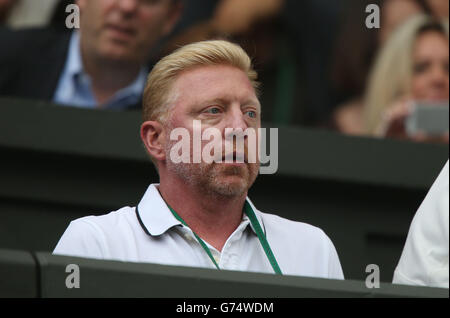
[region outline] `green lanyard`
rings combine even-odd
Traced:
[[[271,249],[259,223],[253,210],[246,199],[244,206],[244,211],[248,217],[258,237],[261,244],[270,263],[276,274],[282,275],[282,273]],[[220,269],[212,254],[210,250],[202,239],[194,232],[193,233],[198,241],[218,270]],[[183,219],[167,204],[167,205],[177,220],[179,220],[183,225],[188,226]]]

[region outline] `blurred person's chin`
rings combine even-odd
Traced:
[[[238,164],[234,163],[212,163],[211,173],[214,178],[209,186],[215,193],[225,196],[240,196],[246,193],[252,185],[257,177],[258,169],[257,164],[241,163]]]
[[[430,94],[429,96],[427,96],[426,100],[430,102],[438,102],[436,103],[443,102],[448,102],[449,98],[450,97],[446,94],[443,94],[438,93],[434,94]]]
[[[136,60],[128,44],[114,39],[108,39],[107,42],[101,49],[100,55],[104,58],[108,60],[119,62],[124,62],[128,63],[128,62]]]
[[[424,96],[419,96],[413,99],[416,100],[414,101],[429,103],[442,103],[447,102],[449,101],[449,97],[447,94],[437,93],[431,93]]]

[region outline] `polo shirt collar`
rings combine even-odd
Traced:
[[[158,236],[164,234],[169,229],[178,225],[182,225],[181,222],[176,219],[161,196],[157,187],[160,184],[151,184],[146,191],[139,204],[138,204],[136,213],[139,220],[146,233],[152,236]]]
[[[261,212],[256,208],[248,197],[246,199],[249,204],[252,208],[259,223],[264,233],[265,235],[266,233],[265,228],[261,214]],[[252,229],[256,236],[256,231],[253,225],[250,221],[247,215],[244,212],[243,217],[243,221],[248,220],[250,225]]]
[[[180,221],[176,219],[161,196],[157,187],[160,184],[151,184],[146,191],[138,205],[136,211],[137,216],[140,223],[146,233],[152,236],[158,236],[163,234],[171,228],[175,226],[182,225]],[[264,232],[265,230],[261,214],[255,207],[248,197],[246,199],[252,208]],[[256,235],[256,231],[245,213],[244,213],[242,221],[250,224],[252,230]]]

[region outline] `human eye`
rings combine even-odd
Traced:
[[[211,106],[213,107],[209,107],[204,111],[205,113],[215,115],[220,113],[221,111],[221,109],[220,108],[216,106]]]
[[[414,64],[413,69],[414,74],[421,74],[425,72],[429,67],[429,63],[426,61],[422,61],[424,62],[419,62]]]
[[[158,5],[164,1],[161,0],[140,0],[140,3],[144,5],[151,6]]]
[[[244,113],[246,114],[251,118],[257,118],[257,114],[258,115],[256,111],[252,110],[249,110]]]

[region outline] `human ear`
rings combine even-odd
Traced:
[[[154,159],[163,161],[165,158],[165,139],[163,127],[161,123],[157,121],[146,121],[141,125],[140,136],[141,134],[141,139],[145,146],[148,152]]]
[[[86,1],[84,0],[76,0],[75,3],[76,5],[82,9],[84,9],[86,6]]]

